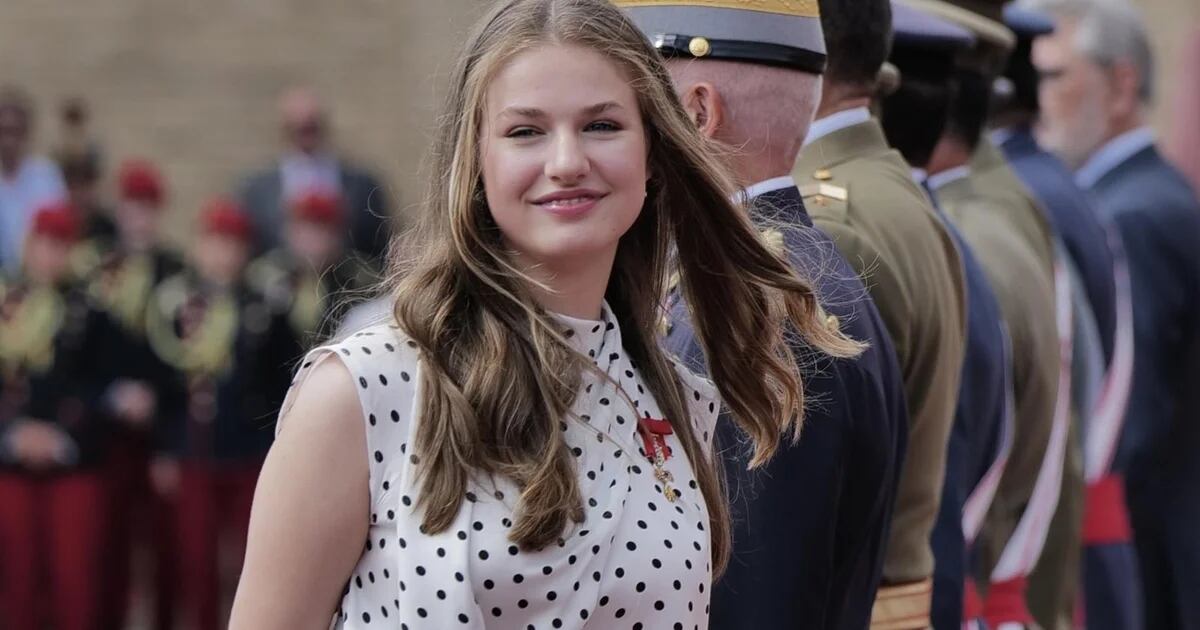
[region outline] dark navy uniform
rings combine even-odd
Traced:
[[[847,336],[870,343],[870,348],[856,360],[816,359],[817,364],[804,366],[808,411],[799,443],[782,449],[764,468],[747,472],[748,461],[739,430],[728,418],[719,423],[716,439],[724,460],[734,522],[734,550],[728,569],[713,591],[711,629],[866,628],[882,570],[882,561],[906,439],[907,422],[901,374],[884,324],[853,269],[838,255],[830,238],[813,228],[797,188],[790,186],[757,196],[752,203],[758,214],[770,214],[774,222],[796,227],[796,231],[778,235],[800,273],[821,272],[815,280],[832,325],[840,325]],[[675,303],[668,345],[692,369],[704,370],[704,356],[688,324],[685,305]],[[800,347],[800,355],[813,360],[812,352]]]
[[[982,266],[957,228],[945,217],[949,231],[961,251],[967,288],[967,345],[956,415],[947,449],[946,475],[940,510],[932,537],[932,545],[936,559],[933,598],[933,626],[939,629],[959,628],[964,617],[964,601],[976,595],[966,592],[973,587],[967,578],[974,573],[970,564],[970,550],[980,523],[964,524],[964,511],[971,502],[973,511],[986,512],[1007,457],[1006,434],[1011,434],[1009,400],[1010,349],[1002,312]]]
[[[107,317],[77,285],[37,286],[18,280],[0,288],[0,506],[0,568],[4,584],[0,591],[0,613],[5,627],[20,630],[39,628],[46,619],[53,619],[57,628],[83,628],[99,613],[106,511],[103,469],[106,441],[106,419],[99,410],[119,348],[112,347],[113,329]],[[31,421],[53,427],[66,435],[66,441],[51,467],[33,469],[18,459],[9,439],[14,439],[17,426]]]

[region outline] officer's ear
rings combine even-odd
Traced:
[[[1124,119],[1135,116],[1143,105],[1141,91],[1141,77],[1139,72],[1133,64],[1127,61],[1121,60],[1114,63],[1109,70],[1109,81],[1111,88],[1109,104],[1110,111],[1114,118]]]
[[[681,99],[684,109],[702,135],[710,139],[715,138],[723,126],[726,115],[724,111],[725,107],[720,94],[714,85],[708,82],[698,82],[690,85],[681,95]]]

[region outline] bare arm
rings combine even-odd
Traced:
[[[245,563],[232,612],[230,630],[327,629],[343,588],[362,552],[369,528],[369,492],[365,429],[355,387],[349,372],[341,362],[328,356],[329,360],[321,360],[298,388],[280,420],[283,426],[268,456],[259,479],[252,512]]]

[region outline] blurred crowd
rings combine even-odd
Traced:
[[[109,169],[109,157],[91,133],[87,102],[71,98],[60,107],[61,136],[49,157],[33,151],[34,103],[21,89],[0,87],[0,498],[0,608],[7,616],[0,628],[124,628],[135,600],[157,628],[169,628],[185,618],[193,628],[217,628],[236,573],[258,471],[273,436],[273,423],[299,356],[316,339],[330,334],[346,307],[374,286],[389,236],[389,206],[377,178],[342,159],[330,149],[327,114],[318,98],[306,88],[284,93],[279,107],[285,147],[276,162],[250,175],[200,208],[183,252],[169,246],[160,231],[170,205],[170,184],[152,161],[124,157]]]

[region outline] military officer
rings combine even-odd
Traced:
[[[928,624],[934,560],[929,542],[943,488],[946,448],[958,397],[965,342],[965,296],[962,263],[952,239],[910,175],[910,166],[888,145],[879,124],[872,118],[868,107],[891,40],[891,6],[888,0],[821,0],[820,7],[828,57],[820,105],[793,172],[816,226],[827,232],[866,284],[894,342],[903,375],[910,422],[909,443],[884,563],[883,584],[872,616],[875,626],[924,628]],[[853,198],[829,191],[854,191]]]
[[[0,611],[5,629],[35,630],[49,623],[60,629],[94,629],[100,610],[106,523],[104,465],[105,430],[100,401],[109,380],[108,367],[117,359],[120,349],[111,345],[112,325],[71,276],[67,258],[80,230],[73,208],[62,204],[41,208],[32,218],[23,253],[20,275],[0,285],[0,506],[0,572],[4,577],[0,592]]]
[[[283,310],[246,286],[244,275],[252,231],[249,219],[231,201],[215,200],[201,213],[199,235],[191,252],[191,268],[164,281],[152,294],[147,314],[147,337],[154,352],[177,373],[178,403],[163,420],[158,454],[151,473],[158,490],[175,498],[185,615],[193,627],[206,630],[220,627],[219,553],[226,543],[237,547],[244,541],[257,474],[272,439],[271,417],[278,411],[289,384],[291,363],[299,357],[301,348]]]
[[[973,585],[968,579],[970,551],[1007,460],[1011,419],[1007,395],[1010,370],[1007,337],[996,298],[979,260],[950,220],[941,214],[963,260],[967,298],[967,344],[955,419],[947,449],[942,501],[931,539],[935,560],[932,623],[938,629],[958,628],[965,617],[978,618],[980,610],[963,611],[966,600],[977,601],[967,589]],[[930,17],[902,4],[893,4],[894,41],[890,58],[900,72],[900,84],[883,99],[882,123],[889,140],[913,167],[913,179],[924,186],[929,158],[944,128],[950,93],[937,87],[949,81],[953,53],[972,47],[976,39],[970,32],[949,22]]]
[[[984,612],[991,624],[1006,622],[1034,624],[1025,604],[1024,582],[1040,556],[1050,519],[1058,503],[1062,465],[1071,418],[1059,404],[1058,392],[1069,380],[1069,371],[1060,370],[1065,353],[1069,360],[1066,330],[1070,330],[1069,299],[1061,300],[1060,290],[1070,286],[1057,281],[1041,250],[1039,232],[1031,234],[1026,215],[996,197],[983,194],[971,174],[991,92],[987,74],[1003,60],[1015,37],[1000,21],[1000,3],[950,3],[905,0],[909,4],[934,12],[974,31],[977,39],[975,49],[955,56],[954,87],[947,127],[930,158],[928,183],[947,214],[956,223],[981,262],[996,295],[1010,335],[1013,362],[1014,424],[1013,447],[978,541],[981,591],[985,589]]]
[[[683,1],[667,6],[653,0],[618,1],[666,58],[685,108],[702,133],[730,150],[729,166],[744,186],[749,210],[757,221],[770,227],[766,238],[787,251],[797,268],[816,280],[831,326],[840,326],[850,336],[870,343],[870,349],[860,359],[805,365],[806,396],[812,401],[800,441],[781,452],[765,467],[748,474],[740,437],[730,422],[719,423],[717,441],[725,462],[734,518],[734,549],[729,568],[713,593],[711,628],[862,628],[869,625],[905,443],[907,421],[898,363],[883,322],[852,267],[835,250],[829,237],[812,226],[799,189],[790,174],[816,105],[826,52],[816,3],[784,3]],[[702,351],[686,322],[685,305],[674,301],[668,345],[691,367],[702,369]]]

